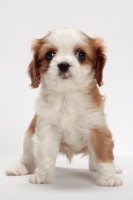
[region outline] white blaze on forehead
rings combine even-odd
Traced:
[[[86,35],[85,37],[85,35],[81,33],[81,31],[71,28],[62,28],[64,29],[55,30],[49,33],[49,35],[47,37],[48,42],[49,42],[55,46],[56,48],[57,46],[58,51],[66,52],[69,51],[69,52],[73,51],[73,49],[78,43],[82,43],[85,44]]]

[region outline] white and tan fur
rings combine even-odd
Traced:
[[[48,33],[44,38],[35,40],[32,45],[33,59],[28,68],[28,72],[31,79],[31,87],[36,88],[41,84],[40,92],[36,101],[35,112],[36,113],[30,124],[25,136],[23,156],[17,165],[10,167],[7,171],[7,175],[23,175],[36,172],[31,176],[29,181],[32,183],[51,183],[55,182],[55,163],[59,152],[66,154],[69,160],[76,154],[82,153],[86,155],[90,154],[90,163],[89,161],[90,170],[98,172],[97,184],[101,186],[117,186],[122,185],[121,179],[116,176],[116,172],[121,172],[119,168],[115,169],[113,162],[114,158],[113,153],[113,149],[114,145],[111,133],[107,125],[104,110],[104,97],[100,94],[98,86],[102,86],[102,74],[106,59],[105,47],[101,38],[91,38],[82,32],[72,28],[63,28]],[[60,72],[58,65],[63,62],[68,63],[70,67],[67,72]],[[77,57],[79,51],[85,52],[85,57],[82,61]],[[51,51],[54,52],[54,57],[49,61],[46,57],[47,53]]]

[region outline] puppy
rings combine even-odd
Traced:
[[[102,77],[103,69],[106,61],[105,48],[102,38],[91,38],[81,31],[71,28],[63,28],[48,33],[44,38],[35,40],[32,45],[33,59],[29,65],[28,72],[31,79],[31,87],[36,88],[40,86],[40,92],[35,105],[35,115],[32,120],[26,133],[24,140],[23,156],[17,165],[10,167],[7,171],[7,175],[27,175],[25,174],[36,173],[30,177],[29,182],[34,184],[51,183],[55,182],[55,164],[57,156],[60,152],[66,155],[70,161],[74,154],[90,155],[89,166],[90,170],[98,172],[97,184],[101,186],[118,186],[122,185],[121,179],[116,176],[116,172],[121,172],[120,168],[114,166],[113,162],[114,158],[113,151],[114,144],[111,133],[107,125],[104,110],[104,97],[100,94],[98,86],[102,86]]]

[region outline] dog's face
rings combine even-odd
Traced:
[[[100,87],[102,84],[102,75],[104,64],[105,66],[106,57],[104,53],[105,49],[103,42],[100,38],[91,38],[82,32],[78,30],[70,28],[62,28],[64,29],[55,30],[51,32],[43,38],[35,40],[32,45],[33,59],[29,65],[28,72],[31,78],[31,86],[34,88],[38,87],[40,83],[45,84],[49,87],[57,86],[56,84],[72,83],[78,85],[84,84],[87,81],[91,81],[95,79]]]

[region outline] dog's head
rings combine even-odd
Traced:
[[[28,72],[31,79],[31,86],[36,89],[40,83],[45,84],[50,87],[54,86],[58,83],[62,84],[69,82],[71,82],[77,85],[84,84],[88,81],[96,80],[98,85],[101,86],[102,84],[102,74],[106,59],[105,50],[104,44],[102,39],[98,38],[91,38],[84,33],[78,30],[71,28],[62,28],[64,29],[55,30],[49,33],[43,38],[34,40],[33,45],[32,43],[33,59],[28,68]]]

